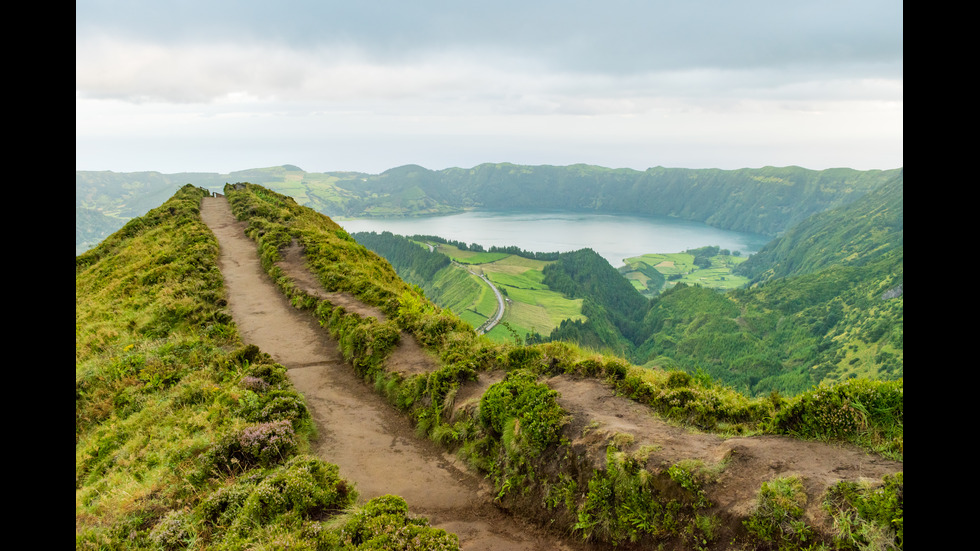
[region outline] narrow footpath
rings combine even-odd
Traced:
[[[200,215],[217,237],[220,247],[219,266],[224,277],[230,311],[243,341],[256,345],[286,367],[294,385],[305,397],[320,431],[314,452],[324,460],[338,465],[342,476],[356,485],[362,503],[373,497],[392,493],[406,499],[412,513],[428,517],[432,525],[457,534],[464,550],[538,551],[591,549],[576,540],[565,540],[499,510],[492,504],[493,490],[485,481],[461,467],[453,455],[444,453],[436,444],[416,437],[409,421],[395,411],[345,364],[335,341],[309,314],[294,309],[262,270],[255,245],[244,233],[244,225],[236,220],[225,197],[204,198]]]

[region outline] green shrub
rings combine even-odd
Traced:
[[[865,379],[850,379],[844,382],[833,384],[823,384],[786,402],[772,418],[770,430],[776,433],[790,434],[802,438],[848,441],[898,459],[903,456],[904,412],[903,380],[891,381],[876,381]]]
[[[296,430],[303,424],[310,421],[311,415],[302,396],[294,390],[271,390],[260,394],[253,392],[247,394],[251,399],[242,401],[242,417],[251,422],[261,422],[266,423],[276,421],[289,421]]]
[[[825,509],[833,519],[836,532],[834,539],[835,546],[840,549],[878,549],[893,548],[902,549],[904,545],[904,490],[903,473],[896,474],[884,477],[880,483],[874,484],[859,482],[841,481],[828,490],[824,505]]]
[[[807,501],[806,493],[801,479],[796,476],[777,478],[762,484],[756,509],[744,523],[749,533],[761,543],[774,545],[781,550],[799,549],[814,536],[813,530],[804,522],[804,511]]]
[[[252,467],[268,467],[284,462],[298,451],[298,443],[292,423],[288,419],[250,425],[225,435],[201,456],[195,482],[200,482],[209,477],[241,474]]]
[[[607,450],[605,471],[595,471],[589,481],[584,503],[577,511],[578,521],[573,528],[585,539],[608,542],[616,546],[627,541],[636,542],[644,537],[659,538],[679,533],[681,512],[684,506],[681,502],[667,497],[657,489],[653,475],[634,457],[619,452],[611,445]]]
[[[601,374],[603,369],[603,365],[600,359],[592,358],[588,358],[579,361],[574,365],[573,372],[579,376],[586,377],[595,377]]]
[[[229,527],[240,513],[242,507],[254,489],[257,482],[254,478],[245,476],[237,479],[233,479],[231,484],[223,486],[212,492],[198,505],[196,512],[207,527],[220,529]]]
[[[400,496],[385,495],[371,499],[359,512],[351,516],[342,529],[342,541],[346,549],[368,550],[455,551],[459,549],[458,536],[429,526],[427,519],[408,517],[408,505]]]
[[[536,455],[552,444],[557,443],[560,437],[560,431],[566,420],[566,413],[557,403],[558,393],[545,385],[537,383],[535,375],[531,372],[525,370],[509,371],[503,381],[490,386],[481,398],[480,407],[480,419],[484,425],[498,435],[503,435],[506,427],[513,425],[515,421],[518,426],[516,437],[520,443],[525,445],[530,456]]]
[[[149,538],[154,548],[167,550],[186,549],[191,547],[194,542],[195,536],[191,515],[189,511],[181,510],[171,510],[166,513],[150,532]]]
[[[279,387],[288,381],[287,376],[287,371],[285,367],[276,363],[262,363],[249,365],[245,372],[248,376],[257,378],[262,380],[271,387]]]
[[[357,494],[338,474],[339,467],[310,456],[295,456],[283,465],[278,467],[257,483],[243,503],[231,527],[233,533],[246,533],[255,527],[277,522],[296,524],[304,519],[319,518],[338,513],[353,505]]]

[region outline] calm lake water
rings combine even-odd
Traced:
[[[624,259],[649,253],[672,253],[703,246],[717,245],[724,249],[739,250],[744,257],[756,252],[771,239],[761,235],[723,230],[698,223],[666,217],[645,217],[563,212],[469,212],[450,216],[392,219],[364,219],[337,221],[348,233],[389,231],[401,235],[433,235],[470,244],[477,243],[486,248],[493,246],[514,246],[533,252],[566,252],[589,247],[605,258],[615,267],[624,265]]]

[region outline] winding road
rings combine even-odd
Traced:
[[[478,274],[470,270],[470,273],[479,277],[488,285],[495,294],[497,300],[498,306],[497,310],[491,318],[477,329],[478,334],[485,334],[494,328],[501,320],[505,311],[505,302],[502,294],[498,288],[483,274]]]

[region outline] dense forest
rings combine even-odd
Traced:
[[[436,274],[451,263],[451,259],[447,256],[437,252],[432,252],[405,237],[394,235],[390,232],[357,232],[351,236],[367,248],[375,252],[387,260],[398,269],[400,277],[409,282],[422,285],[435,279]]]

